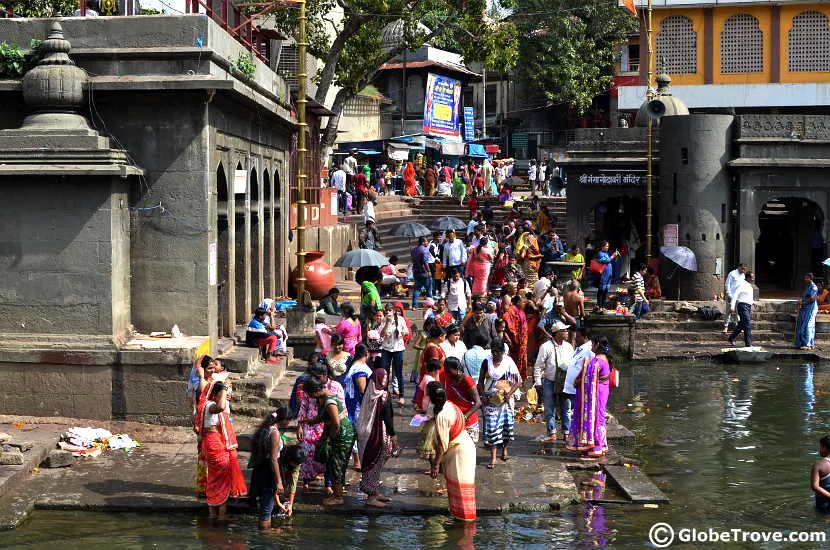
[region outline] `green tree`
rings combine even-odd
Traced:
[[[326,129],[321,138],[321,146],[333,146],[341,113],[347,101],[372,82],[382,65],[405,51],[414,50],[426,43],[449,44],[469,62],[480,61],[492,67],[510,68],[515,64],[518,44],[514,26],[510,23],[491,23],[484,14],[488,0],[308,0],[308,31],[309,53],[323,61],[324,66],[317,76],[318,88],[314,98],[319,102],[324,102],[332,85],[340,86],[330,109],[336,114],[330,118]],[[402,42],[392,47],[382,44],[381,37],[384,27],[397,20],[404,20],[406,30]],[[276,14],[277,27],[286,34],[296,37],[297,23],[297,10],[283,10]],[[329,15],[342,10],[343,18],[339,21],[332,20]],[[417,25],[421,21],[429,21],[428,32]]]
[[[608,90],[613,76],[617,47],[626,41],[630,34],[637,31],[637,19],[626,10],[618,6],[617,0],[510,0],[513,11],[512,18],[521,37],[519,48],[518,78],[527,83],[532,89],[542,93],[554,103],[565,104],[582,111],[588,108],[595,96]]]
[[[71,16],[78,7],[78,0],[21,0],[16,2],[11,2],[11,7],[15,16],[24,17],[34,17]]]

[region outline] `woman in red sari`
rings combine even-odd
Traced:
[[[228,414],[229,409],[227,387],[221,382],[216,382],[208,395],[208,399],[200,411],[198,424],[201,428],[202,435],[201,440],[202,450],[207,466],[207,474],[206,495],[211,517],[221,519],[225,516],[228,498],[245,496],[247,489],[237,456],[237,438]]]
[[[207,469],[201,443],[202,430],[201,421],[204,406],[212,389],[216,382],[224,382],[227,377],[223,367],[219,361],[203,354],[196,361],[191,374],[193,385],[192,389],[194,401],[193,429],[197,436],[196,490],[199,496],[205,496],[207,477]]]
[[[445,339],[445,330],[439,326],[433,326],[428,333],[429,340],[420,356],[420,360],[418,382],[427,374],[426,367],[427,363],[433,359],[438,360],[441,366],[435,376],[436,380],[443,383],[445,375],[443,366],[446,356],[441,344]],[[417,387],[413,401],[416,405],[420,404],[422,397],[421,391]]]
[[[455,322],[455,318],[451,312],[447,310],[447,303],[445,298],[438,298],[435,303],[435,311],[433,315],[436,324],[443,329],[445,329]]]
[[[448,401],[458,406],[464,416],[467,431],[474,443],[478,443],[479,435],[478,411],[482,405],[476,382],[473,378],[465,374],[458,359],[454,357],[449,357],[444,361],[445,377],[444,384]]]
[[[509,351],[510,356],[516,364],[521,375],[522,379],[526,379],[528,362],[528,328],[527,319],[523,309],[523,304],[524,298],[518,294],[511,299],[511,305],[503,315],[502,318],[505,322],[505,328],[512,344]]]
[[[407,196],[415,196],[417,193],[415,175],[415,171],[413,163],[409,161],[403,171],[404,187],[404,194]]]

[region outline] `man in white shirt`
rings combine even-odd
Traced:
[[[467,308],[467,304],[471,302],[471,290],[468,282],[462,278],[458,270],[452,270],[450,277],[444,284],[441,296],[446,299],[448,310],[452,313],[455,318],[457,323],[461,323],[466,314]]]
[[[744,280],[745,275],[749,268],[741,262],[737,267],[728,274],[725,280],[724,285],[725,299],[727,304],[731,304],[732,299],[739,283]],[[728,308],[725,315],[723,331],[724,334],[728,333],[728,328],[730,323],[736,320],[732,312]]]
[[[571,397],[563,391],[567,372],[573,361],[574,349],[566,340],[568,327],[563,323],[557,322],[549,328],[554,337],[548,340],[541,345],[534,368],[534,379],[537,393],[542,395],[548,434],[544,441],[556,441],[556,418],[558,414],[563,432],[568,433],[570,427],[571,411]]]
[[[533,284],[532,290],[535,300],[539,301],[543,300],[552,284],[552,274],[547,270],[543,270],[538,281]]]
[[[467,260],[467,252],[466,247],[463,241],[456,238],[456,233],[453,229],[446,232],[447,239],[444,244],[442,256],[441,260],[443,268],[445,272],[445,279],[448,280],[452,269],[456,269],[463,277],[464,270]]]
[[[346,202],[346,173],[341,167],[335,170],[331,175],[330,182],[332,187],[338,190],[338,207],[341,212],[345,212]]]
[[[733,312],[737,311],[739,319],[738,324],[728,338],[729,345],[735,345],[734,339],[743,331],[744,335],[744,342],[746,347],[752,347],[751,326],[751,309],[754,302],[754,290],[752,286],[753,277],[752,273],[747,271],[744,276],[744,280],[738,283],[730,304],[730,311]]]
[[[446,339],[440,345],[447,357],[454,357],[459,360],[459,363],[463,365],[464,357],[468,350],[465,344],[460,337],[460,330],[458,326],[453,324],[448,327],[446,334]]]
[[[572,403],[576,393],[575,380],[581,371],[585,360],[589,360],[594,357],[593,348],[593,342],[587,337],[587,330],[583,327],[576,328],[571,327],[570,331],[572,332],[576,347],[572,362],[568,369],[565,380],[563,392],[572,396]]]
[[[535,186],[537,179],[537,168],[535,160],[531,160],[530,165],[528,169],[528,181],[531,186]]]

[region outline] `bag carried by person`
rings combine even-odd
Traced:
[[[615,389],[619,387],[620,380],[619,373],[618,369],[611,367],[609,378],[609,388]]]
[[[589,265],[589,271],[594,274],[601,275],[605,270],[606,263],[604,264],[595,259],[592,259]]]

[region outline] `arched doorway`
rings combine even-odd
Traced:
[[[631,267],[645,261],[645,206],[642,199],[626,196],[617,196],[605,199],[595,204],[590,211],[587,219],[591,229],[591,245],[598,246],[601,241],[608,240],[611,250],[619,250],[624,253],[622,260],[615,268],[615,277],[631,275]]]
[[[235,304],[236,312],[236,321],[242,323],[247,323],[250,317],[250,313],[246,305],[246,268],[247,264],[246,245],[247,235],[245,219],[246,219],[246,210],[244,201],[246,196],[241,193],[238,196],[235,194],[235,205],[233,214],[235,227],[235,289],[229,289],[230,292],[235,292],[236,298]],[[236,174],[245,169],[239,161],[236,166]],[[241,204],[236,203],[237,200],[243,201]]]
[[[265,229],[264,234],[265,262],[263,267],[264,273],[263,278],[266,296],[274,296],[273,271],[272,267],[273,263],[274,247],[271,246],[273,235],[273,229],[272,225],[273,215],[272,193],[270,176],[267,168],[263,170],[263,222]]]
[[[824,230],[825,216],[820,206],[811,200],[793,197],[774,198],[763,205],[758,215],[759,235],[755,251],[755,265],[757,285],[773,289],[792,289],[800,287],[801,278],[805,272],[823,273],[822,261],[826,258],[826,243],[824,239]]]
[[[221,161],[216,171],[217,208],[218,213],[217,222],[217,273],[218,315],[217,321],[218,325],[217,333],[219,337],[232,335],[229,312],[228,263],[229,230],[228,219],[228,198],[229,194],[227,178]]]

